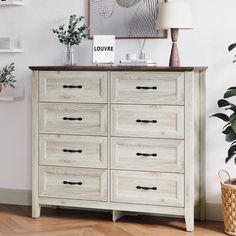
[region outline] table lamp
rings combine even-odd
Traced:
[[[178,67],[180,66],[180,62],[178,49],[177,44],[178,39],[179,29],[191,29],[193,28],[192,23],[190,5],[185,1],[184,1],[178,0],[180,1],[172,2],[167,2],[161,3],[159,7],[159,11],[157,19],[156,24],[157,29],[167,29],[165,30],[171,29],[172,47],[169,64],[170,67]]]

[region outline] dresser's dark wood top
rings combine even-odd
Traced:
[[[132,66],[31,66],[29,67],[31,70],[44,71],[148,71],[152,72],[165,71],[169,72],[184,71],[195,71],[202,72],[208,69],[206,68],[208,67],[150,67],[140,66],[136,67]]]

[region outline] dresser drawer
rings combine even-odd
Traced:
[[[52,135],[40,135],[39,140],[39,160],[41,165],[50,165],[63,166],[97,168],[107,168],[107,138],[103,137],[91,137],[86,136],[82,137],[78,136]]]
[[[130,170],[156,171],[169,172],[180,173],[184,173],[184,140],[166,140],[150,139],[118,138],[111,138],[111,168],[115,169]]]
[[[43,101],[56,102],[78,102],[107,103],[107,72],[71,72],[60,72],[53,71],[49,72],[39,72],[39,100],[45,102]]]
[[[112,123],[111,128],[111,132],[112,136],[142,137],[168,138],[179,139],[184,139],[184,107],[180,106],[171,106],[149,105],[111,105],[111,113],[112,111],[111,120]]]
[[[150,104],[161,104],[165,105],[169,104],[184,105],[184,72],[161,72],[157,73],[135,72],[112,72],[111,75],[111,99],[112,103]]]
[[[107,171],[100,169],[81,169],[77,168],[49,167],[42,167],[42,165],[39,169],[39,196],[46,197],[64,198],[73,199],[107,201]]]
[[[98,105],[84,104],[68,104],[46,103],[44,104],[39,104],[39,130],[41,133],[64,134],[70,134],[93,135],[107,135],[107,105],[97,104]]]
[[[111,182],[112,190],[111,201],[118,202],[139,204],[158,205],[169,206],[184,207],[184,175],[180,174],[171,174],[161,173],[147,172],[125,171],[114,171],[113,169]]]

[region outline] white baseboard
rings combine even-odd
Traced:
[[[29,190],[24,190],[6,189],[0,189],[0,204],[9,204],[18,205],[31,206],[31,201],[32,203],[31,196],[31,191]]]
[[[0,204],[11,204],[18,205],[31,206],[31,201],[32,203],[31,196],[31,191],[29,190],[24,190],[4,189],[0,189]],[[206,203],[206,218],[207,220],[216,221],[223,221],[222,208],[221,204],[218,204]]]

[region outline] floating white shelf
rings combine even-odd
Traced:
[[[0,47],[0,53],[23,53],[24,51],[24,50],[19,48],[7,49],[1,49]]]
[[[24,1],[22,0],[8,0],[4,1],[0,0],[0,6],[23,6],[24,5]]]
[[[24,98],[24,88],[20,87],[16,88],[11,88],[7,87],[6,89],[4,86],[2,92],[0,92],[0,101],[6,101],[11,102],[21,100]]]
[[[13,40],[9,38],[0,38],[0,53],[20,53],[24,52],[24,42],[20,40]]]

